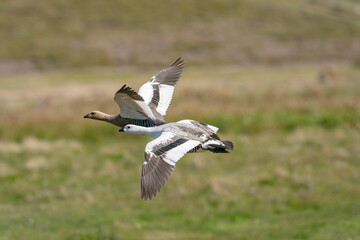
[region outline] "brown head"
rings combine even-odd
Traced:
[[[92,111],[84,116],[84,118],[88,118],[103,121],[105,121],[115,125],[121,127],[125,126],[127,123],[123,123],[122,125],[122,119],[119,114],[111,115],[98,111]]]
[[[100,120],[104,120],[104,113],[97,111],[93,111],[89,113],[84,116],[84,118],[87,118]]]

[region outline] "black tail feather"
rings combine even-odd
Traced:
[[[210,151],[214,153],[229,153],[225,148],[217,147],[213,149],[207,149]]]
[[[230,141],[222,141],[222,142],[226,147],[226,149],[233,150],[233,143]]]
[[[230,153],[226,150],[227,148],[228,147],[221,146],[214,144],[209,144],[210,147],[214,147],[213,148],[209,148],[208,150],[214,153]]]

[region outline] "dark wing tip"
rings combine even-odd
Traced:
[[[154,199],[155,197],[157,193],[158,192],[152,192],[154,193],[150,192],[145,192],[145,189],[144,192],[141,192],[141,199],[144,199],[146,201],[148,200],[151,201],[153,197]]]
[[[124,90],[129,88],[130,87],[125,86],[127,85],[125,83],[116,93],[116,94],[119,93],[123,92]],[[130,88],[130,89],[131,89],[132,88]]]
[[[183,70],[185,62],[180,58],[178,58],[175,62],[170,65],[170,66],[163,69],[155,76],[155,82],[162,84],[170,85],[171,86],[175,86],[179,79]]]
[[[169,66],[176,66],[182,68],[183,68],[185,64],[184,60],[180,59],[182,58],[180,56],[174,63]]]
[[[163,160],[159,157],[155,157],[150,160],[146,165],[143,165],[141,181],[141,199],[150,200],[156,196],[156,195],[166,183],[174,170],[175,166],[169,164]]]
[[[134,90],[130,87],[126,86],[126,84],[122,86],[116,93],[114,98],[115,98],[117,94],[121,93],[122,94],[126,94],[130,97],[135,100],[139,100],[143,101],[143,98]]]

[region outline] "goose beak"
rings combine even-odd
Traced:
[[[119,129],[119,132],[124,132],[124,128],[120,128],[122,129]]]
[[[83,117],[85,118],[89,118],[90,117],[90,113],[88,114],[87,114]]]

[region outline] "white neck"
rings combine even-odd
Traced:
[[[160,131],[162,130],[160,126],[152,127],[133,126],[132,126],[133,129],[129,131],[126,132],[128,133],[135,134],[139,134],[151,136],[151,137],[156,138],[160,136],[162,132]]]

